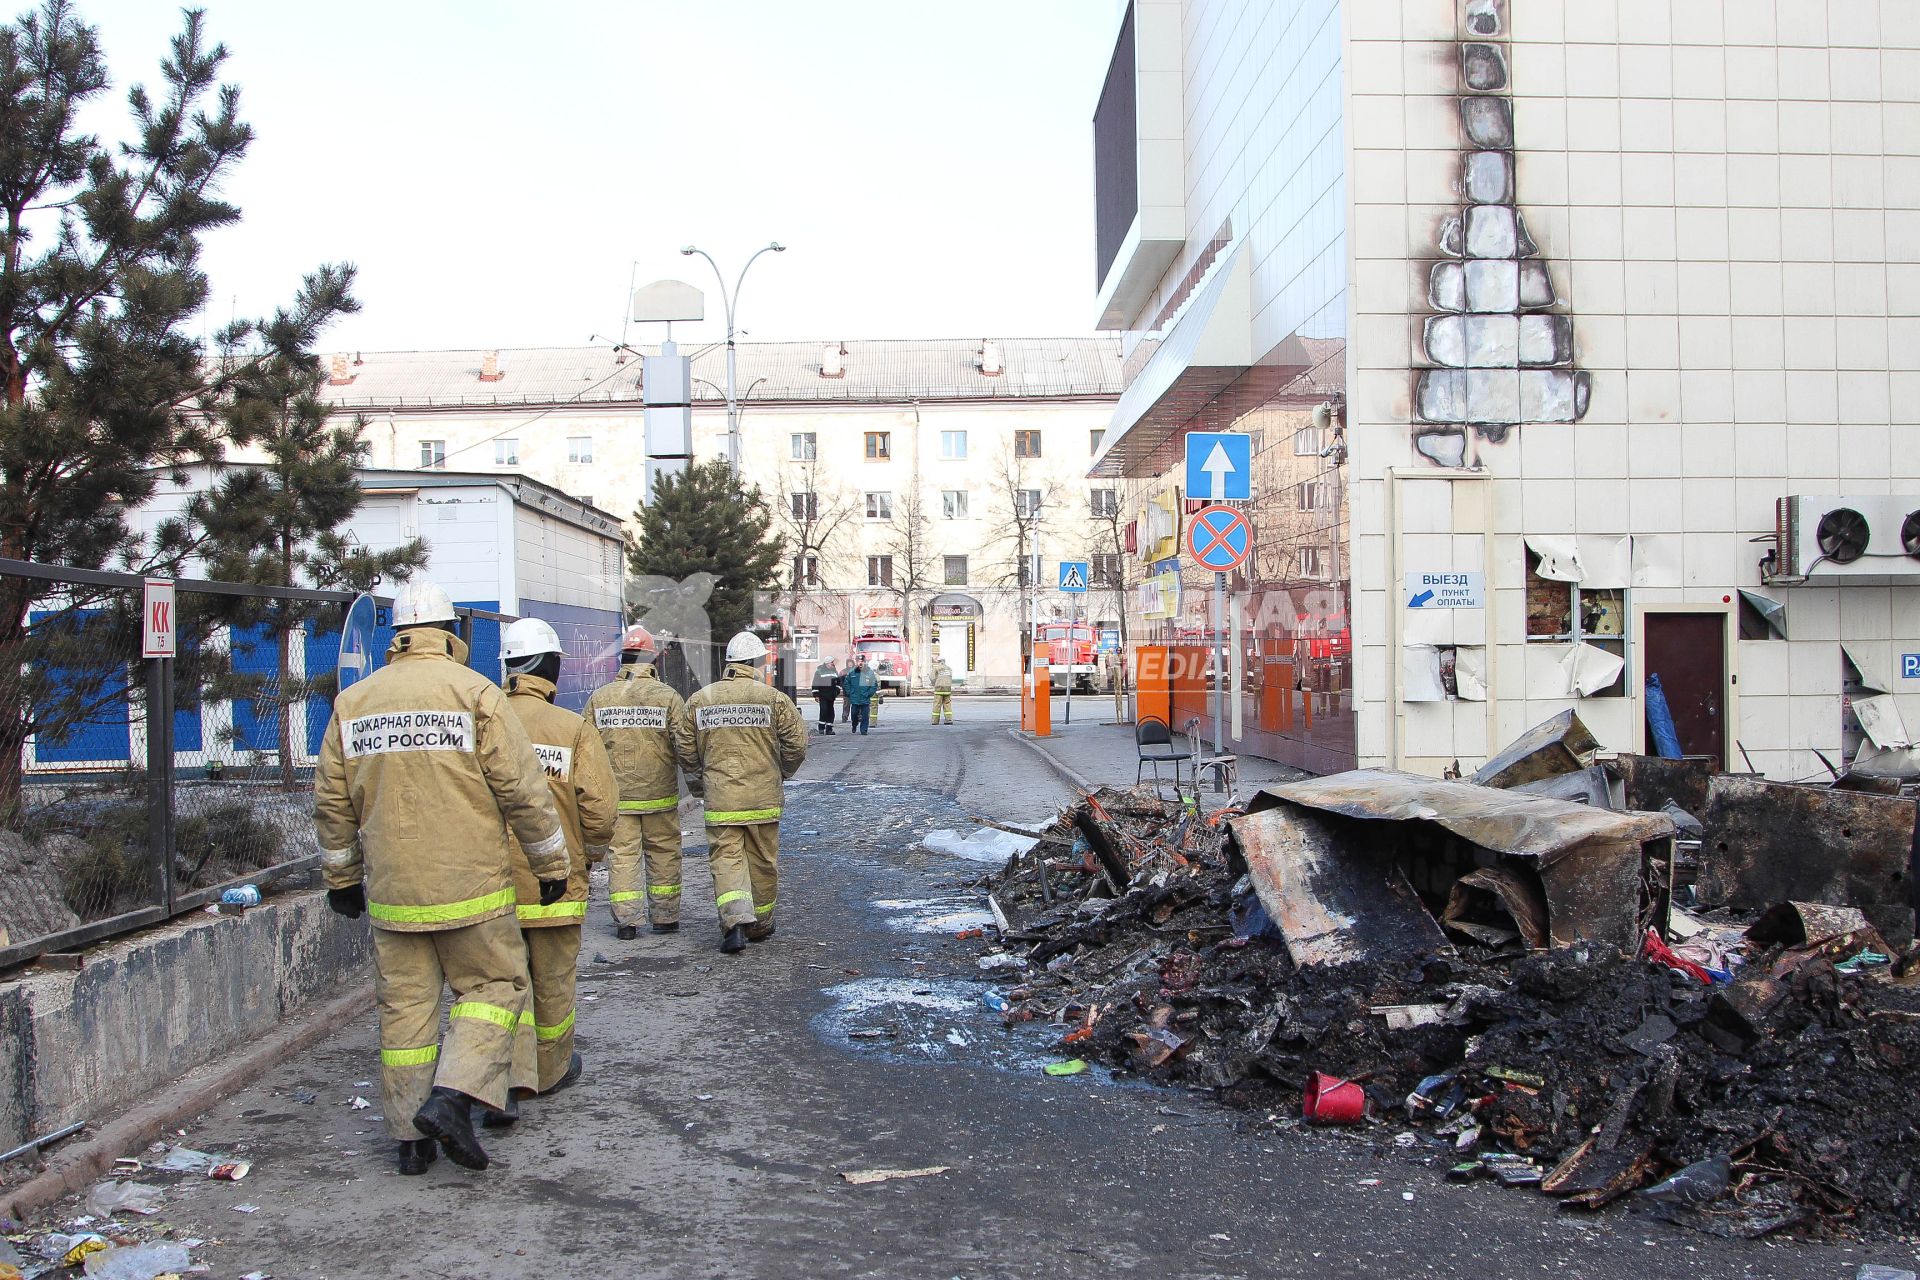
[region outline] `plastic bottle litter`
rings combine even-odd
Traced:
[[[987,1008],[995,1012],[1004,1013],[1011,1007],[1005,996],[995,991],[989,991],[983,997],[983,1002]]]
[[[183,1272],[193,1264],[186,1248],[174,1242],[157,1242],[128,1247],[111,1247],[91,1254],[85,1259],[84,1274],[102,1280],[152,1280],[161,1275]]]
[[[261,892],[257,885],[248,884],[231,887],[223,891],[220,900],[222,904],[249,907],[258,905],[262,900]]]

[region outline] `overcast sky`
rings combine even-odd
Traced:
[[[761,258],[746,281],[738,324],[753,339],[1084,335],[1094,319],[1090,119],[1119,10],[1117,0],[627,0],[534,4],[473,0],[337,0],[325,5],[203,0],[258,140],[228,190],[246,216],[205,246],[220,321],[266,311],[290,295],[304,269],[331,259],[358,263],[363,313],[330,333],[324,348],[373,350],[582,344],[593,334],[618,337],[632,264],[642,282],[677,275],[708,292],[708,322],[675,330],[689,340],[721,332],[718,291],[704,262],[677,254],[690,241],[710,250],[732,277],[750,251],[776,238],[790,251]],[[77,0],[80,13],[100,29],[114,75],[111,110],[90,113],[89,128],[124,137],[124,89],[137,79],[152,83],[179,11],[160,0]]]

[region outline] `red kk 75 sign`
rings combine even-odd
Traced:
[[[144,580],[143,605],[143,658],[171,658],[175,656],[176,643],[175,588],[173,580],[162,578],[148,578]]]

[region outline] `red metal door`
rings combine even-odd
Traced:
[[[1726,615],[1719,613],[1680,613],[1654,612],[1644,614],[1644,670],[1659,675],[1684,753],[1709,756],[1726,768],[1726,691],[1725,638]]]

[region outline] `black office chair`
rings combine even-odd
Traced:
[[[1160,768],[1162,764],[1172,764],[1174,775],[1175,800],[1185,794],[1181,784],[1182,766],[1191,764],[1191,752],[1176,745],[1170,728],[1166,722],[1156,718],[1147,718],[1137,721],[1135,732],[1137,757],[1136,786],[1140,785],[1144,773],[1150,765],[1155,775],[1156,795],[1164,799],[1162,778]]]

